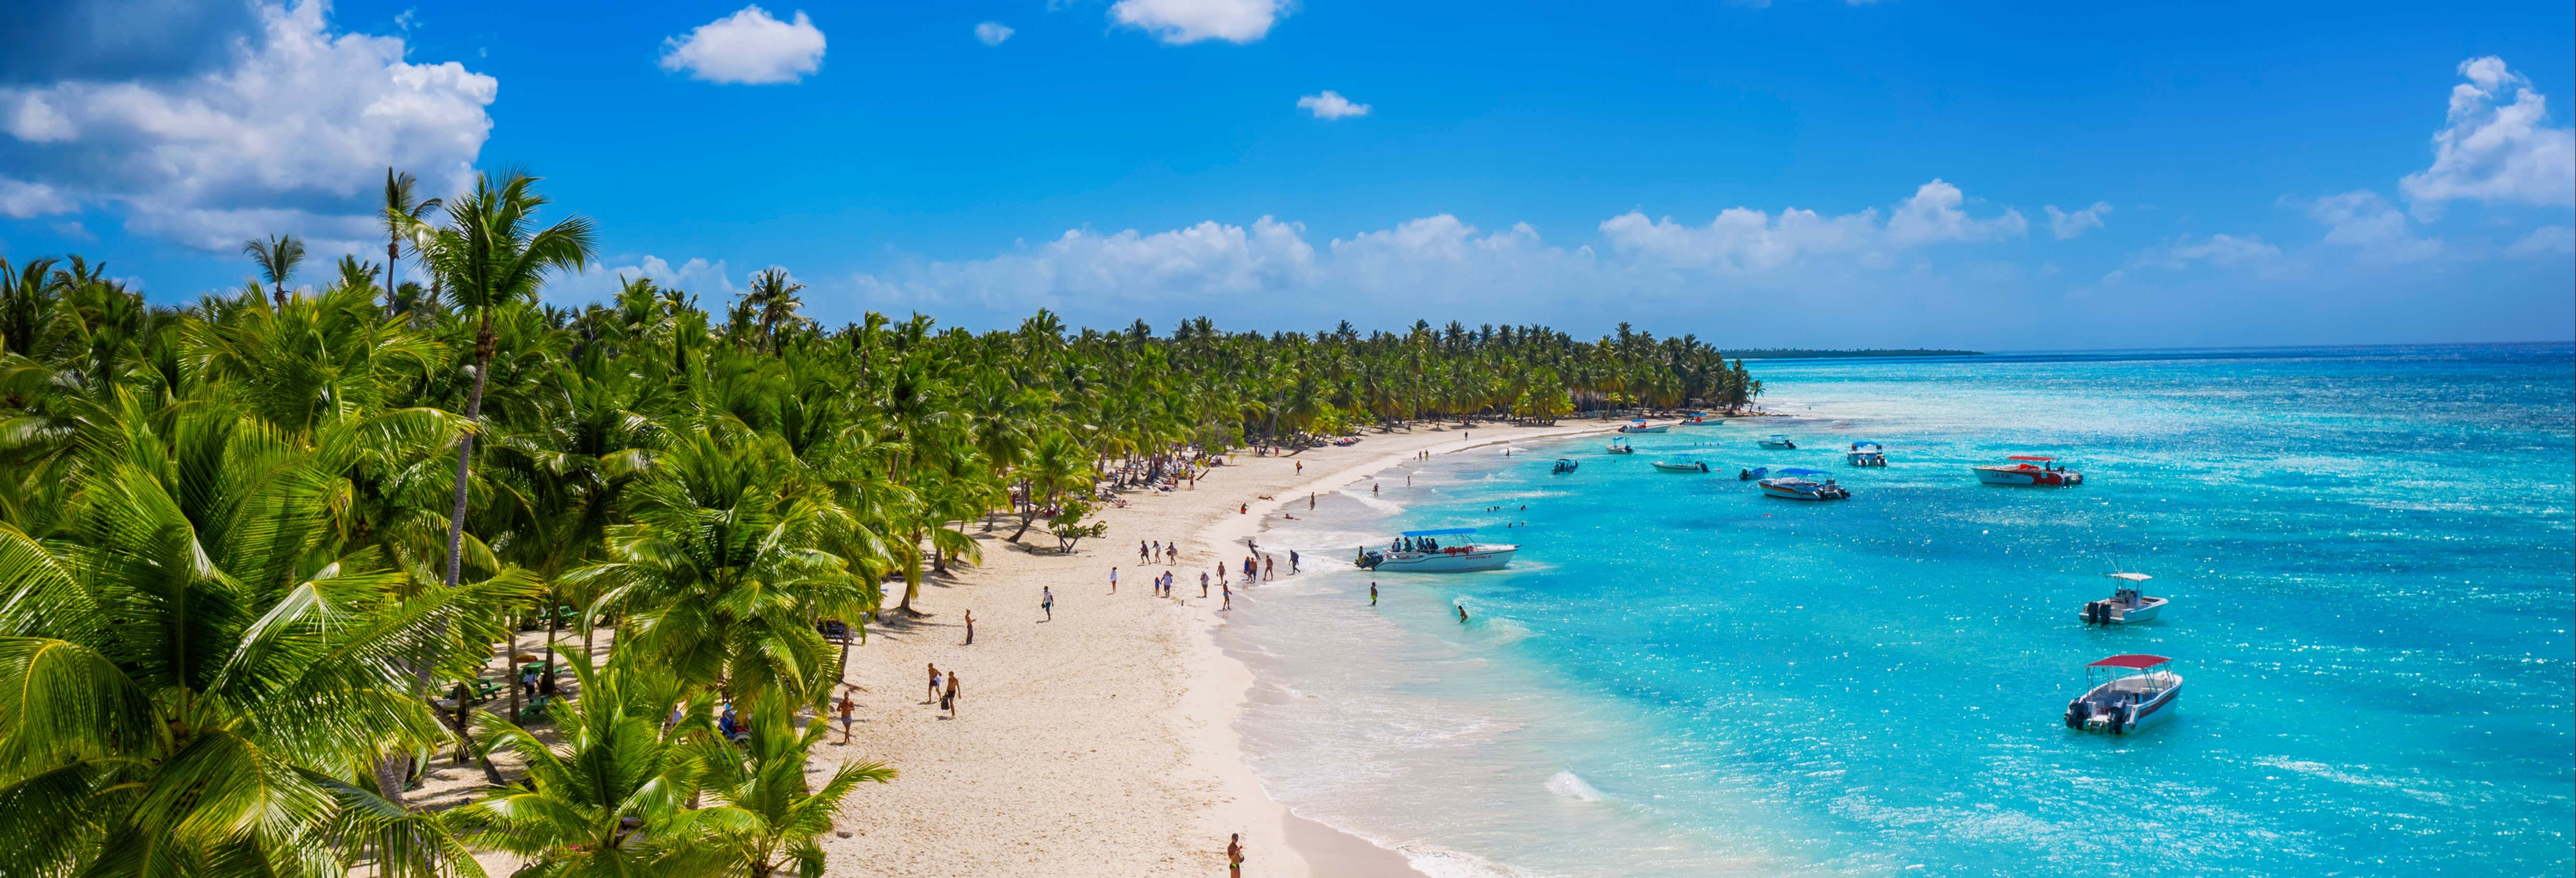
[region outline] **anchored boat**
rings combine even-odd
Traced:
[[[1699,412],[1694,412],[1687,415],[1678,422],[1679,425],[1692,426],[1720,425],[1724,423],[1725,418],[1721,416],[1712,416]]]
[[[1614,437],[1605,447],[1605,452],[1613,454],[1635,454],[1635,449],[1629,445],[1624,437]]]
[[[1618,428],[1618,432],[1630,434],[1664,433],[1669,431],[1671,425],[1662,425],[1648,426],[1644,419],[1637,419],[1630,424]]]
[[[1847,462],[1853,467],[1883,467],[1887,465],[1887,459],[1882,447],[1879,443],[1868,441],[1852,443],[1847,454]]]
[[[1651,463],[1658,471],[1677,473],[1707,473],[1711,471],[1710,466],[1704,462],[1676,462],[1656,461]]]
[[[2173,716],[2183,679],[2166,668],[2171,659],[2155,655],[2129,654],[2109,657],[2086,665],[2087,693],[2069,702],[2063,720],[2068,728],[2121,735]]]
[[[1561,475],[1574,473],[1579,468],[1579,462],[1569,458],[1559,458],[1555,462],[1552,470],[1552,474]]]
[[[2141,584],[2153,577],[2143,573],[2115,572],[2105,576],[2124,581],[2110,599],[2087,602],[2080,616],[2088,624],[2117,625],[2154,620],[2170,601],[2166,598],[2141,595]]]
[[[1360,568],[1384,572],[1464,572],[1500,569],[1507,566],[1517,549],[1517,545],[1495,544],[1477,544],[1467,540],[1447,545],[1439,538],[1472,534],[1475,528],[1453,528],[1404,532],[1385,549],[1361,549],[1355,562]]]
[[[1785,434],[1772,434],[1767,438],[1756,441],[1761,448],[1778,450],[1783,449],[1794,449],[1798,446]]]
[[[1779,477],[1761,479],[1758,483],[1766,496],[1800,500],[1849,500],[1850,493],[1830,479],[1820,483],[1804,478],[1808,476],[1824,476],[1824,472],[1800,468],[1782,469]]]
[[[2056,464],[2053,457],[2029,455],[2014,455],[2007,458],[2008,464],[1977,466],[1971,468],[1982,483],[2015,486],[2072,486],[2084,483],[2082,474]]]

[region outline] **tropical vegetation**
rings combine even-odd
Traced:
[[[1106,481],[1187,478],[1206,455],[1300,449],[1322,438],[1462,418],[1540,422],[1611,408],[1746,405],[1761,384],[1697,339],[1630,331],[1586,342],[1542,326],[1413,325],[1397,331],[1227,332],[1200,317],[1160,334],[1141,320],[1115,331],[1074,330],[1044,310],[1011,328],[982,332],[872,313],[833,329],[805,314],[802,288],[784,268],[759,272],[731,304],[710,313],[694,294],[637,276],[606,302],[571,305],[545,299],[547,283],[596,267],[598,231],[585,217],[550,214],[535,178],[500,173],[444,198],[419,200],[410,176],[388,171],[382,227],[389,264],[343,255],[329,276],[299,288],[306,243],[285,234],[245,244],[254,274],[238,290],[154,305],[83,257],[0,259],[0,861],[9,875],[479,875],[472,851],[510,851],[527,875],[815,875],[819,838],[847,814],[851,790],[895,775],[873,762],[808,775],[820,715],[868,621],[881,612],[921,612],[923,577],[976,561],[982,544],[1043,528],[1062,552],[1105,530],[1090,517]],[[431,764],[475,758],[493,785],[466,807],[426,809],[407,794]],[[516,655],[517,632],[543,629],[544,656]],[[533,664],[535,691],[511,684]]]

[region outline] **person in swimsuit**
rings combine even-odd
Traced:
[[[947,711],[950,718],[954,718],[956,714],[956,704],[960,691],[958,676],[952,673],[947,678],[945,690],[940,700],[941,709]]]
[[[1045,612],[1047,622],[1051,620],[1054,600],[1050,588],[1042,585],[1041,609]]]
[[[929,677],[928,692],[924,703],[929,703],[938,697],[942,680],[942,673],[936,668],[935,664],[929,664]]]
[[[1226,851],[1226,856],[1230,871],[1230,878],[1240,878],[1245,857],[1239,833],[1233,833]]]
[[[1468,612],[1464,607],[1462,602],[1456,606],[1461,625],[1469,623],[1469,616]]]
[[[1118,570],[1114,565],[1109,573],[1109,593],[1114,594],[1116,593],[1118,581]]]
[[[853,714],[856,705],[852,695],[853,690],[845,688],[843,695],[836,705],[837,710],[843,733],[842,743],[847,744],[850,738],[853,721]]]
[[[1208,597],[1209,580],[1209,576],[1204,570],[1201,574],[1201,582],[1202,598]]]
[[[974,640],[974,618],[970,609],[966,611],[964,619],[965,633],[965,638],[964,645],[971,645]]]
[[[1371,601],[1372,608],[1378,604],[1378,590],[1376,582],[1372,581],[1369,586],[1369,594]]]
[[[1220,587],[1223,591],[1222,595],[1224,603],[1221,607],[1221,611],[1230,611],[1231,591],[1230,584],[1220,582]]]

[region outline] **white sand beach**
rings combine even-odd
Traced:
[[[1009,526],[984,536],[984,564],[926,584],[915,606],[933,615],[909,622],[892,612],[852,654],[848,679],[862,687],[853,745],[824,747],[822,759],[878,760],[901,769],[897,782],[862,787],[851,799],[851,818],[827,844],[831,874],[874,876],[1026,875],[1059,876],[1222,875],[1228,833],[1244,834],[1247,876],[1414,876],[1402,855],[1292,814],[1267,797],[1243,758],[1232,722],[1252,679],[1247,669],[1214,646],[1212,630],[1224,621],[1216,588],[1199,598],[1197,573],[1243,559],[1243,541],[1284,504],[1360,479],[1426,450],[1441,453],[1540,436],[1607,430],[1610,424],[1591,421],[1546,428],[1485,427],[1375,434],[1353,447],[1315,449],[1287,457],[1230,456],[1196,485],[1164,495],[1131,491],[1127,507],[1104,512],[1109,534],[1058,555],[1054,538],[1032,529],[1025,548],[1005,541]],[[961,675],[961,696],[953,721],[925,696],[930,663]],[[1137,563],[1138,541],[1182,542],[1182,560],[1173,566]],[[1176,600],[1154,598],[1149,579],[1169,568],[1180,579]],[[1038,607],[1042,586],[1056,595],[1052,621]],[[975,643],[965,646],[965,614],[975,616]],[[1111,567],[1120,571],[1118,592],[1110,594]]]

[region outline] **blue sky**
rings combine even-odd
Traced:
[[[2061,347],[2568,339],[2576,336],[2576,155],[2569,150],[2576,25],[2567,3],[2488,6],[2474,15],[2414,6],[2184,4],[2094,10],[1902,2],[1375,3],[1184,0],[745,6],[726,3],[167,4],[149,0],[85,0],[39,11],[0,50],[0,257],[89,254],[166,302],[241,283],[240,239],[293,231],[331,254],[371,242],[364,218],[388,162],[448,187],[474,167],[526,166],[561,205],[602,222],[606,261],[548,293],[578,303],[645,272],[718,302],[761,267],[783,264],[808,286],[809,312],[833,324],[874,308],[973,326],[1008,324],[1041,305],[1099,327],[1196,316],[1257,328],[1544,321],[1586,336],[1620,322],[1737,345]],[[1314,106],[1368,109],[1327,119]]]

